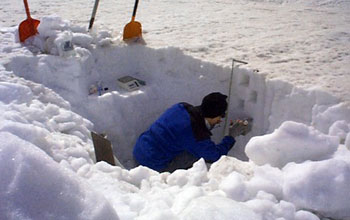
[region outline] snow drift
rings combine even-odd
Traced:
[[[319,219],[324,216],[343,219],[349,218],[350,202],[340,196],[349,195],[348,185],[350,168],[349,153],[349,126],[350,110],[336,98],[321,90],[298,88],[279,80],[269,80],[254,70],[235,67],[229,117],[234,118],[250,116],[254,118],[253,131],[247,136],[239,137],[234,151],[230,153],[240,159],[248,160],[244,152],[245,144],[250,161],[243,161],[230,157],[223,157],[209,168],[201,159],[190,170],[178,170],[173,173],[158,173],[145,167],[132,167],[131,152],[135,139],[163,111],[173,103],[183,101],[199,104],[202,97],[213,90],[227,93],[231,69],[193,58],[176,48],[155,49],[138,45],[128,46],[113,38],[109,31],[100,31],[90,35],[81,27],[73,26],[57,17],[47,17],[42,19],[39,36],[34,38],[24,47],[16,42],[16,28],[8,28],[2,36],[8,44],[2,54],[8,62],[1,67],[0,98],[1,171],[6,177],[0,181],[1,217],[8,219],[24,218],[123,219],[191,219],[195,218],[210,219],[217,217],[221,219]],[[113,143],[115,153],[130,170],[113,167],[103,162],[95,164],[90,129],[106,133]],[[146,85],[138,91],[128,92],[116,86],[116,79],[125,75],[131,75],[145,81]],[[75,52],[66,57],[60,55],[58,46],[62,37],[67,31],[71,34]],[[88,93],[90,86],[98,82],[109,88],[101,95]],[[216,140],[222,137],[224,128],[218,128],[213,135]],[[40,213],[36,212],[39,206],[45,210]],[[265,154],[269,150],[275,153]],[[33,203],[35,197],[40,199]]]

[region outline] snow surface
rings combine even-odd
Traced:
[[[339,98],[350,101],[349,71],[350,65],[350,48],[349,44],[350,32],[350,5],[348,0],[221,0],[215,1],[203,0],[174,1],[170,0],[144,0],[139,2],[136,18],[143,25],[144,37],[148,45],[153,48],[162,48],[170,46],[180,48],[185,54],[223,66],[230,66],[232,58],[247,61],[251,69],[257,69],[270,79],[281,79],[299,87],[306,88],[317,87],[329,92]],[[30,0],[29,4],[34,18],[40,18],[54,14],[68,20],[73,24],[77,24],[87,29],[95,0],[51,1]],[[116,36],[120,35],[126,23],[130,22],[134,1],[118,2],[111,0],[100,1],[94,27],[108,29]],[[1,0],[0,27],[17,26],[25,17],[24,7],[20,1],[15,5],[12,0]]]
[[[334,136],[326,135],[314,129],[303,124],[289,121],[285,122],[271,134],[253,137],[246,146],[245,151],[248,157],[258,165],[269,164],[273,166],[281,168],[290,162],[295,162],[300,163],[309,160],[323,160],[329,158],[337,149],[339,145],[339,139],[336,134]]]
[[[41,20],[39,35],[30,39],[23,45],[18,42],[17,25],[24,17],[23,6],[6,0],[0,3],[1,9],[0,52],[0,219],[245,219],[280,220],[350,219],[350,187],[350,150],[349,67],[349,2],[324,0],[302,1],[239,1],[234,3],[223,0],[214,3],[207,1],[150,1],[140,2],[137,18],[144,24],[144,34],[147,46],[125,45],[118,34],[130,16],[133,2],[129,5],[101,1],[95,28],[91,33],[85,32],[92,6],[80,8],[86,1],[48,2],[30,1],[32,16]],[[173,173],[159,173],[142,166],[133,168],[131,152],[137,137],[167,108],[176,102],[185,101],[197,105],[203,96],[212,91],[228,92],[232,52],[235,58],[249,61],[250,65],[234,68],[229,118],[254,117],[253,131],[248,135],[237,139],[236,148],[209,167],[200,159],[190,170],[178,170]],[[105,133],[112,142],[115,154],[128,169],[111,166],[103,162],[96,163],[89,130]],[[116,79],[129,74],[145,81],[146,85],[137,91],[128,92],[117,86]],[[100,96],[96,93],[89,95],[90,86],[100,84],[109,89]],[[74,47],[74,51],[62,52],[62,43],[70,37]],[[214,131],[214,140],[220,140],[224,132],[223,126]]]

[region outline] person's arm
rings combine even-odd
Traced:
[[[217,145],[210,139],[206,139],[201,141],[197,141],[195,146],[187,150],[199,158],[203,158],[208,162],[214,162],[218,160],[222,155],[226,155],[233,146],[235,142],[234,138],[230,136],[225,136],[222,141],[218,144]]]

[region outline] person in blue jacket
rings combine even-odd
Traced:
[[[179,103],[174,105],[168,109],[152,124],[148,130],[141,134],[136,143],[133,150],[134,158],[139,165],[143,165],[160,172],[166,171],[171,172],[180,168],[185,169],[191,167],[196,160],[203,158],[207,162],[216,162],[222,155],[226,155],[233,146],[235,142],[234,137],[246,132],[246,126],[240,122],[236,126],[230,127],[229,135],[224,137],[219,144],[215,144],[211,139],[212,134],[210,130],[220,123],[225,114],[228,105],[226,101],[227,96],[217,92],[213,92],[204,97],[200,106],[193,106],[187,103]]]

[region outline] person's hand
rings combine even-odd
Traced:
[[[245,135],[251,131],[252,125],[252,119],[247,119],[245,120],[237,120],[233,122],[231,122],[229,130],[229,135],[233,137],[236,137],[240,135]]]

